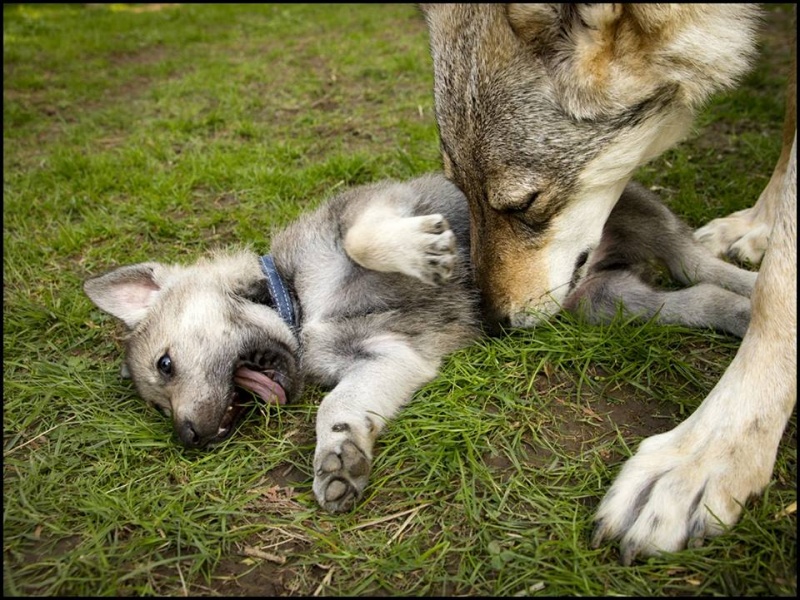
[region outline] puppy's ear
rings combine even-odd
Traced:
[[[134,328],[147,313],[160,292],[163,283],[166,267],[160,263],[148,262],[121,267],[105,274],[88,279],[83,286],[85,292],[95,305],[105,312],[123,321],[128,328]]]

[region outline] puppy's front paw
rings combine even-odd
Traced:
[[[748,263],[752,265],[759,265],[766,250],[770,232],[770,225],[755,218],[752,209],[746,209],[733,213],[726,217],[715,219],[695,231],[694,235],[695,239],[709,249],[714,255],[728,258],[741,263]]]
[[[596,526],[592,541],[593,547],[597,547],[605,540],[620,539],[621,563],[628,566],[638,555],[653,555],[663,551],[674,552],[689,546],[700,546],[704,538],[718,535],[738,520],[743,504],[751,494],[758,493],[769,480],[770,471],[762,472],[753,441],[745,436],[737,439],[715,435],[713,431],[701,435],[698,428],[678,428],[669,432],[651,437],[642,443],[638,451],[625,465],[599,507],[595,518]]]
[[[368,456],[352,441],[346,439],[330,450],[317,452],[314,463],[315,476],[313,486],[313,490],[318,503],[325,509],[331,512],[342,512],[352,509],[366,487],[371,466],[371,462]]]

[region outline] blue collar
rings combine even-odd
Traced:
[[[262,270],[266,278],[269,293],[276,309],[282,319],[294,330],[297,326],[297,321],[295,307],[290,294],[286,283],[277,270],[271,255],[265,255],[260,258]]]

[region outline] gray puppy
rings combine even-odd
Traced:
[[[375,439],[384,426],[421,387],[434,378],[445,355],[472,342],[481,332],[481,307],[469,260],[469,208],[461,191],[441,175],[428,175],[406,182],[382,182],[348,190],[301,217],[274,237],[270,255],[261,257],[250,251],[221,252],[187,267],[150,262],[125,266],[85,281],[85,292],[100,309],[122,320],[130,331],[126,341],[126,364],[140,397],[169,413],[182,443],[195,448],[227,438],[233,430],[251,392],[268,403],[288,403],[298,396],[305,380],[330,388],[317,411],[313,490],[320,505],[331,512],[353,507],[367,484]],[[619,297],[631,299],[631,315],[722,330],[742,336],[749,320],[749,295],[755,275],[715,259],[694,242],[688,229],[647,190],[631,183],[610,219],[601,250],[584,267],[588,273],[568,296],[568,305],[595,321],[606,321],[616,314]],[[676,278],[685,283],[709,282],[682,290],[656,290],[639,279],[639,269],[655,258],[664,260]]]

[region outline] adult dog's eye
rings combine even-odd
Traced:
[[[156,365],[159,372],[166,377],[170,377],[173,373],[173,365],[171,357],[167,354],[163,354],[157,361]]]
[[[521,198],[521,200],[517,203],[508,205],[505,212],[512,213],[522,213],[527,212],[536,201],[541,193],[537,191],[533,191]]]

